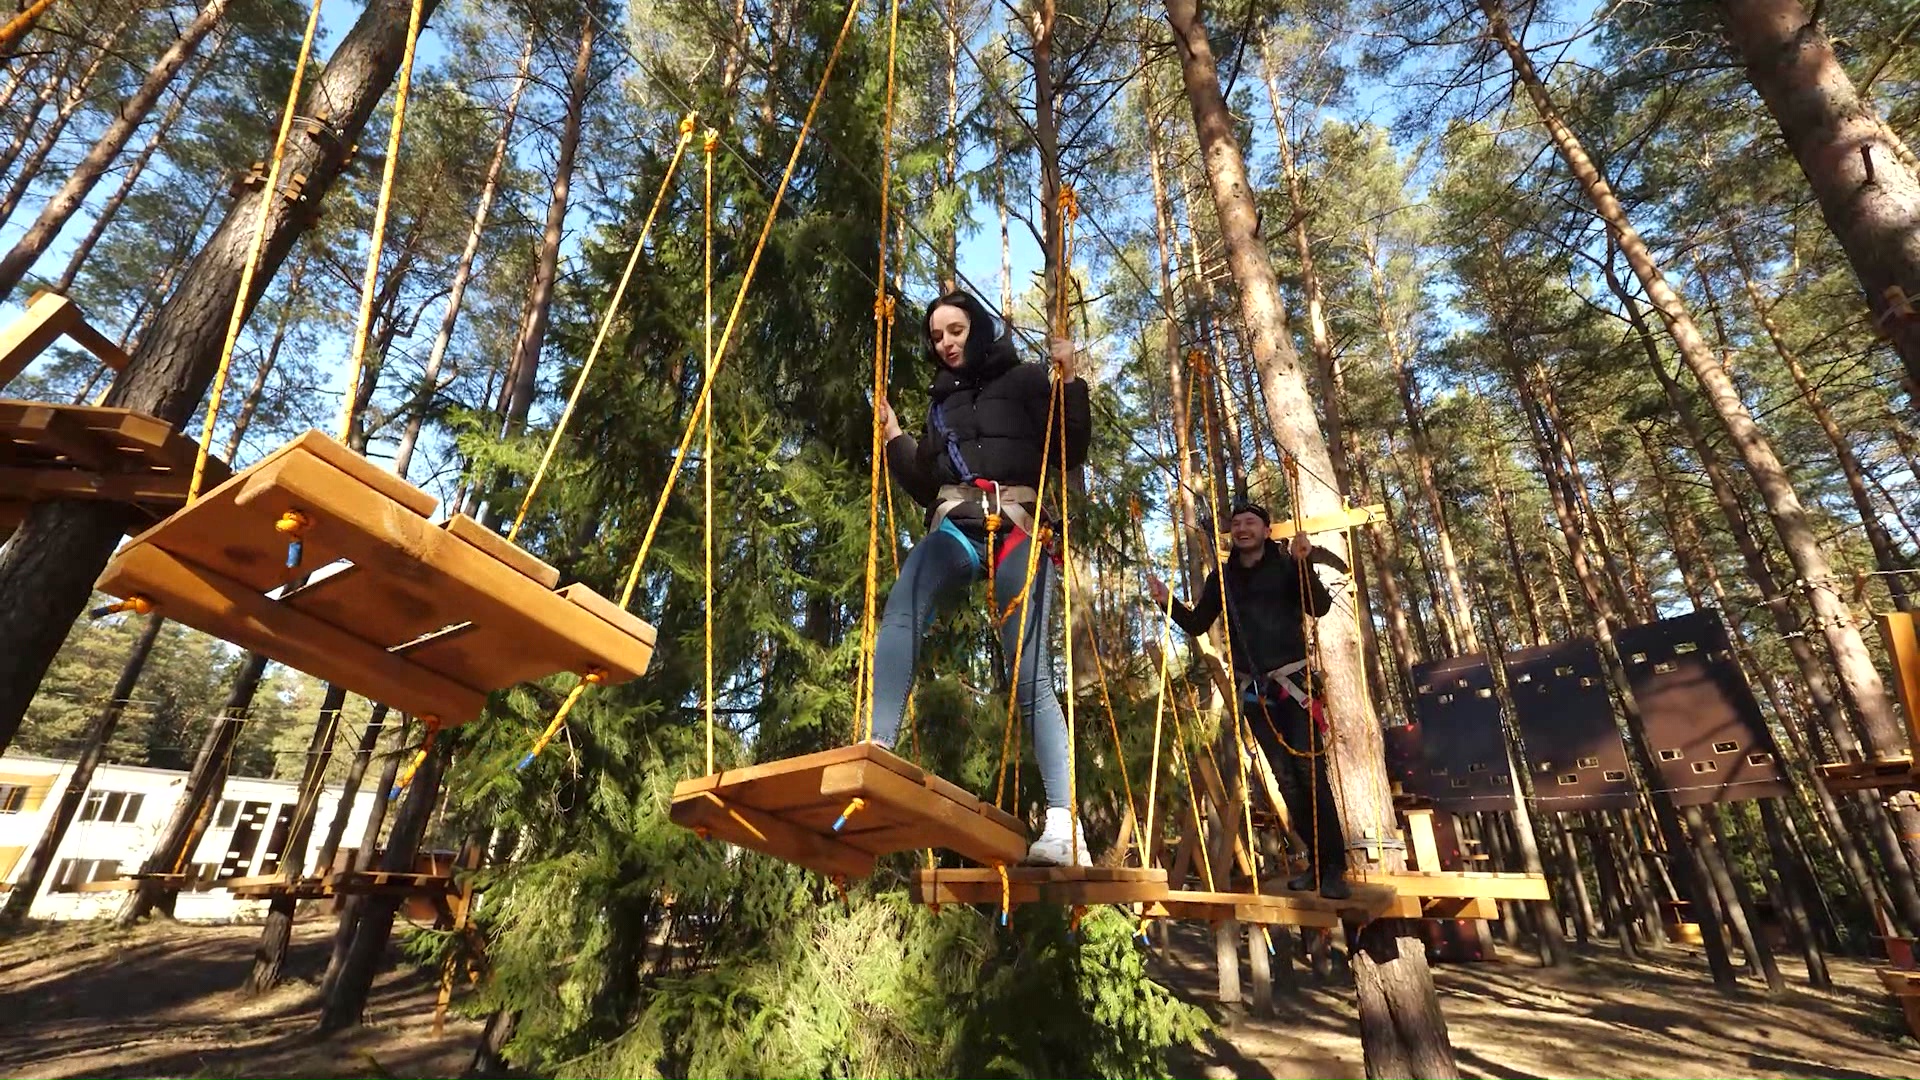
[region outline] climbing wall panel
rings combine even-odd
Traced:
[[[1622,630],[1617,640],[1632,689],[1641,710],[1661,786],[1670,791],[1677,805],[1687,806],[1784,795],[1788,791],[1775,748],[1756,701],[1734,657],[1725,627],[1716,611],[1699,611]]]
[[[1483,654],[1471,654],[1414,666],[1417,711],[1428,791],[1436,808],[1455,813],[1478,811],[1511,811],[1514,807],[1506,744],[1490,664]]]
[[[1606,810],[1630,808],[1635,802],[1635,790],[1600,657],[1592,640],[1580,639],[1509,651],[1503,661],[1536,805],[1543,810]]]

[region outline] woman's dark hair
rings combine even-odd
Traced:
[[[935,310],[943,306],[953,306],[967,313],[970,326],[963,353],[965,371],[981,373],[1018,361],[1010,334],[980,300],[964,290],[954,290],[939,297],[927,305],[923,314],[922,326],[928,360],[938,367],[941,362],[932,347],[928,325]]]

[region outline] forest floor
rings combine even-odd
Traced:
[[[93,924],[52,925],[0,943],[0,1075],[16,1077],[454,1077],[464,1071],[479,1033],[478,1023],[449,1015],[442,1035],[432,1033],[436,981],[412,967],[382,975],[369,1002],[367,1025],[338,1037],[317,1037],[313,984],[330,948],[331,919],[298,922],[286,969],[299,978],[261,998],[237,990],[250,966],[259,926],[150,925],[124,932]],[[1480,1078],[1583,1076],[1905,1078],[1920,1076],[1920,1054],[1866,964],[1834,962],[1835,991],[1808,992],[1799,964],[1781,960],[1794,990],[1774,1002],[1749,987],[1729,999],[1713,993],[1700,957],[1676,950],[1636,966],[1597,948],[1566,968],[1545,970],[1505,949],[1502,962],[1437,966],[1443,1007],[1464,1076]],[[1220,1023],[1201,1049],[1175,1058],[1177,1075],[1215,1077],[1349,1077],[1363,1074],[1351,979],[1337,974],[1323,983],[1297,969],[1295,987],[1278,990],[1271,1019],[1215,1002],[1211,938],[1202,927],[1178,927],[1159,974],[1184,997],[1209,1009]]]
[[[1716,994],[1699,950],[1673,949],[1634,965],[1610,948],[1583,949],[1569,966],[1545,970],[1531,957],[1503,947],[1496,962],[1435,965],[1435,979],[1461,1074],[1468,1078],[1597,1077],[1737,1077],[1908,1078],[1920,1076],[1920,1049],[1868,964],[1830,959],[1833,991],[1807,990],[1804,966],[1795,958],[1778,960],[1790,987],[1783,999],[1767,1001],[1757,980],[1746,980],[1732,998]],[[1273,1017],[1254,1017],[1245,1006],[1218,1004],[1212,935],[1203,926],[1176,927],[1166,961],[1155,965],[1161,979],[1214,1015],[1218,1025],[1198,1054],[1175,1061],[1177,1074],[1210,1077],[1351,1077],[1364,1075],[1352,976],[1337,973],[1323,982],[1296,965],[1294,987],[1275,990]]]
[[[121,932],[104,923],[51,924],[0,943],[0,1075],[11,1077],[451,1077],[461,1075],[471,1058],[481,1025],[449,1014],[442,1035],[432,1033],[438,980],[410,965],[381,974],[369,998],[364,1026],[336,1036],[317,1036],[316,984],[330,953],[334,919],[299,920],[284,968],[291,980],[267,994],[252,997],[238,989],[250,971],[260,925],[197,925],[157,922]]]

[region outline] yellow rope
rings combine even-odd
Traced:
[[[388,793],[389,802],[395,799],[409,788],[413,779],[426,760],[436,740],[440,727],[439,717],[429,714],[418,717],[425,727],[425,736],[421,745],[412,759],[396,779],[395,785]]]
[[[509,543],[516,539],[552,461],[620,309],[622,301],[645,247],[651,228],[671,188],[672,181],[696,127],[696,118],[691,114],[679,121],[678,136],[675,147],[652,204],[614,291],[601,317],[594,341],[577,377],[566,405],[550,437],[539,465],[528,486],[507,537]]]
[[[882,409],[887,388],[887,364],[894,310],[893,299],[887,294],[887,259],[894,99],[899,0],[890,3],[887,68],[883,112],[880,176],[880,236],[874,307],[875,343],[868,538],[862,630],[855,691],[854,740],[862,738],[862,719],[864,714],[864,738],[872,739],[875,670],[873,657],[877,639],[876,604],[878,585],[878,543],[884,446]]]
[[[387,149],[370,237],[369,254],[363,279],[358,313],[342,407],[338,438],[343,444],[349,439],[370,332],[380,263],[394,180],[396,176],[413,65],[422,21],[423,0],[412,0],[406,37],[395,89],[395,99]]]
[[[188,504],[198,498],[204,482],[210,447],[224,389],[229,376],[233,354],[248,311],[248,299],[267,235],[289,134],[295,115],[317,28],[323,0],[314,0],[307,21],[259,203],[255,232],[242,268],[241,278],[210,394],[187,497]]]
[[[703,538],[705,566],[704,628],[705,638],[705,687],[704,702],[706,775],[715,773],[714,739],[715,721],[713,519],[713,494],[714,460],[711,417],[709,412],[704,427],[703,469],[705,489]],[[718,137],[717,130],[708,129],[703,136],[703,168],[704,188],[703,211],[704,262],[703,281],[703,372],[710,379],[713,365],[712,332],[713,223],[712,202],[712,160]],[[682,149],[686,137],[683,126]]]
[[[606,672],[596,667],[584,673],[563,702],[553,719],[516,766],[516,770],[524,770],[539,755],[562,728],[567,718],[588,687],[601,685],[606,679]]]
[[[1166,688],[1172,644],[1170,627],[1171,621],[1172,591],[1168,589],[1161,627],[1161,659],[1156,693],[1153,742],[1146,809],[1146,819],[1143,825],[1142,867],[1148,866],[1154,837],[1156,803],[1163,720],[1166,702]],[[1142,555],[1150,557],[1137,499],[1131,502],[1133,523]],[[1179,554],[1176,546],[1172,553],[1177,571]],[[1180,531],[1176,520],[1174,533]]]
[[[860,5],[860,0],[851,0],[843,23],[801,127],[746,270],[707,374],[663,485],[639,551],[630,571],[619,601],[623,609],[630,601],[677,480],[679,470],[711,395],[714,381],[723,362],[747,294],[818,109]]]

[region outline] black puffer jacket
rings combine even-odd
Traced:
[[[984,478],[1010,486],[1040,487],[1052,387],[1046,365],[1020,363],[1009,341],[997,337],[986,349],[967,349],[967,362],[959,371],[941,367],[930,388],[928,421],[920,439],[902,433],[887,445],[892,474],[918,503],[932,511],[940,486]],[[1063,415],[1056,420],[1047,486],[1058,489],[1061,452],[1070,471],[1084,464],[1091,437],[1090,397],[1086,383],[1077,378],[1065,385]],[[951,515],[957,526],[979,526],[979,508],[962,506]]]
[[[1304,590],[1300,565],[1288,549],[1268,540],[1261,560],[1251,567],[1242,566],[1236,554],[1230,554],[1224,567],[1227,585],[1224,606],[1231,618],[1228,630],[1234,670],[1259,676],[1304,658],[1308,647],[1303,635],[1302,616],[1308,609],[1316,617],[1324,616],[1331,608],[1332,596],[1310,565],[1306,569]],[[1217,569],[1208,576],[1192,609],[1175,600],[1171,612],[1174,623],[1195,636],[1206,633],[1222,612],[1221,572]]]

